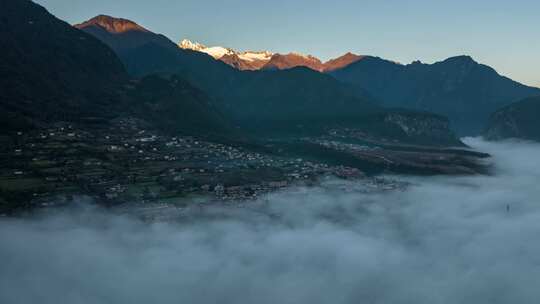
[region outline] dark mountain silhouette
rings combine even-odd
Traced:
[[[356,119],[361,116],[381,110],[380,107],[366,99],[362,99],[352,94],[348,88],[331,77],[317,72],[305,67],[299,67],[286,70],[249,72],[243,81],[237,83],[236,87],[228,93],[224,107],[237,121],[245,122],[254,121],[263,125],[273,121],[278,125],[297,124],[301,122],[320,122],[332,120],[339,121],[350,119]]]
[[[363,56],[356,55],[349,52],[337,58],[328,61],[324,63],[319,59],[313,56],[296,53],[281,54],[268,51],[251,51],[239,52],[233,49],[220,46],[208,47],[199,43],[185,39],[178,43],[179,48],[186,50],[191,50],[211,55],[212,57],[225,63],[239,70],[244,70],[253,71],[262,69],[267,70],[277,70],[290,69],[296,67],[307,67],[314,70],[322,72],[328,72],[342,68],[363,58]],[[82,28],[86,27],[93,22],[92,20],[80,26]],[[107,22],[104,27],[111,23],[115,22]],[[123,20],[119,18],[119,23]],[[97,17],[93,19],[98,19],[101,17]]]
[[[152,32],[128,20],[101,15],[75,26],[99,39],[113,49],[118,55],[131,75],[139,77],[157,73],[182,75],[186,79],[198,87],[208,92],[220,92],[230,85],[231,81],[238,75],[237,70],[222,62],[214,59],[206,54],[190,50],[181,49],[173,42],[166,37]],[[130,24],[131,31],[119,32],[114,30],[124,24]],[[109,26],[112,24],[119,24],[116,26]]]
[[[78,26],[76,26],[92,34],[97,32],[96,36],[116,50],[124,62],[135,76],[155,73],[178,74],[196,84],[221,101],[217,104],[234,117],[244,122],[250,120],[258,123],[263,116],[269,120],[282,121],[286,119],[300,119],[311,116],[321,116],[326,112],[335,114],[336,109],[348,115],[359,114],[355,109],[366,108],[364,101],[348,92],[345,86],[329,76],[303,68],[289,71],[241,72],[205,54],[179,48],[171,41],[164,43],[161,35],[153,33],[145,29],[132,31],[127,34],[107,32],[106,28],[108,24],[113,23],[116,18],[99,16]],[[350,103],[349,110],[337,105]],[[135,34],[139,34],[136,45],[132,42]],[[316,112],[308,106],[320,107]],[[266,107],[272,105],[272,111],[266,111]],[[121,23],[125,23],[125,19],[116,19]],[[369,109],[377,106],[369,103]],[[131,27],[140,29],[136,24]],[[101,28],[96,32],[95,27]],[[104,27],[99,25],[105,23]]]
[[[128,111],[153,123],[161,129],[171,133],[181,133],[195,135],[215,136],[215,138],[236,133],[232,128],[229,123],[215,107],[210,98],[202,91],[194,87],[184,79],[174,76],[168,79],[155,75],[150,75],[138,80],[132,81],[134,88],[128,91],[128,97],[130,101]]]
[[[500,75],[490,67],[476,62],[469,56],[458,56],[433,64],[425,64],[417,62],[407,65],[403,65],[375,57],[366,57],[341,69],[333,71],[332,75],[342,81],[360,87],[387,106],[407,108],[432,112],[444,115],[450,118],[454,128],[463,134],[478,134],[492,112],[501,107],[517,100],[540,93],[540,89],[525,86]]]
[[[354,90],[329,76],[305,67],[286,69],[272,69],[260,71],[240,71],[206,54],[190,50],[181,49],[171,41],[137,25],[129,25],[133,30],[122,33],[112,32],[107,28],[118,28],[110,25],[115,20],[122,24],[133,22],[115,18],[101,16],[76,26],[100,39],[116,51],[132,75],[138,77],[156,73],[180,76],[209,94],[215,102],[216,107],[233,120],[235,124],[251,132],[270,133],[321,132],[322,129],[337,125],[342,126],[362,126],[367,133],[377,134],[380,125],[362,123],[370,115],[393,112],[376,105],[368,96],[359,94],[360,90]],[[439,136],[423,136],[432,139],[432,144],[441,144]],[[401,140],[409,140],[408,135],[399,134]],[[383,119],[382,124],[396,125]],[[295,58],[308,58],[296,54]],[[458,142],[452,134],[454,144]]]
[[[41,123],[61,119],[72,119],[85,115],[97,115],[97,113],[108,113],[104,110],[114,106],[115,89],[127,79],[127,74],[117,56],[104,44],[90,35],[73,28],[68,24],[53,17],[42,7],[30,1],[2,1],[0,12],[0,95],[0,103],[3,128],[17,128],[34,126]]]
[[[280,135],[290,136],[323,134],[330,128],[349,128],[361,130],[366,136],[379,139],[383,138],[417,144],[458,146],[462,144],[450,130],[448,120],[435,114],[382,108],[367,97],[360,97],[349,88],[332,77],[305,67],[297,67],[291,69],[283,70],[250,72],[248,77],[225,97],[220,108],[240,126],[258,134]]]
[[[193,194],[210,195],[205,185],[227,185],[231,179],[240,188],[266,187],[267,182],[290,179],[293,172],[304,172],[304,164],[317,171],[303,178],[312,180],[327,171],[317,164],[348,166],[373,174],[385,171],[430,174],[458,174],[482,172],[476,161],[480,154],[439,147],[462,144],[449,129],[446,118],[433,114],[383,108],[331,76],[302,67],[275,71],[241,72],[204,54],[180,50],[163,36],[154,34],[130,21],[101,16],[81,27],[86,33],[57,19],[40,6],[28,0],[0,1],[0,127],[4,133],[0,134],[3,182],[0,191],[0,214],[35,207],[69,205],[73,195],[86,195],[107,206],[131,202],[160,202]],[[350,140],[362,145],[360,149],[341,150]],[[333,140],[344,140],[339,146],[325,145]],[[291,166],[293,159],[304,158],[295,168]],[[261,136],[257,139],[245,135],[245,130]],[[178,135],[188,135],[194,138],[182,138]],[[280,159],[272,166],[274,156]],[[415,144],[438,147],[420,147]]]
[[[540,96],[535,97],[530,97],[505,107],[497,111],[492,115],[484,132],[484,136],[488,139],[493,140],[498,140],[510,138],[518,138],[522,139],[540,141],[540,123],[539,119],[540,115]]]
[[[210,98],[184,80],[176,78],[170,80],[154,77],[131,83],[129,77],[117,55],[103,43],[91,35],[77,29],[51,15],[42,7],[30,1],[3,1],[0,13],[0,88],[2,93],[0,97],[1,125],[3,130],[18,130],[22,128],[37,127],[59,121],[85,122],[90,118],[105,121],[123,115],[135,115],[164,130],[188,133],[192,135],[227,134],[230,129],[225,121],[211,105]],[[125,20],[119,23],[107,23],[104,28],[124,34],[136,31],[144,34],[144,30]],[[99,19],[107,20],[106,16]]]

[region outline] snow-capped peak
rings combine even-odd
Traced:
[[[200,50],[203,52],[208,54],[216,59],[219,59],[227,55],[231,55],[235,54],[235,51],[234,50],[218,46],[214,47],[210,47]]]
[[[235,54],[234,50],[218,46],[212,47],[206,47],[205,45],[195,42],[193,42],[187,39],[183,39],[178,45],[179,47],[183,49],[187,49],[200,52],[203,52],[215,58],[215,59],[219,59],[226,55],[231,55]]]
[[[216,59],[220,59],[227,55],[232,56],[237,56],[240,60],[252,63],[261,61],[268,62],[274,53],[267,51],[252,51],[238,52],[232,49],[219,46],[210,47],[206,47],[205,45],[185,39],[178,44],[178,46],[183,49],[187,49],[205,53],[210,55]]]
[[[183,39],[178,45],[179,47],[183,49],[187,49],[197,51],[201,51],[201,50],[206,48],[207,47],[199,43],[193,42],[187,39]]]
[[[257,52],[245,51],[247,52],[238,53],[239,58],[243,60],[251,62],[254,61],[269,61],[274,54],[272,52],[266,51]]]

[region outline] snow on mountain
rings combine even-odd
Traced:
[[[243,70],[253,70],[258,69],[268,62],[272,58],[273,53],[266,51],[255,52],[251,51],[239,52],[232,49],[219,46],[209,47],[199,43],[184,39],[177,45],[181,48],[205,53],[234,67]]]
[[[187,39],[183,39],[178,45],[179,47],[183,49],[187,49],[197,51],[201,51],[202,49],[206,49],[206,46],[203,45],[199,43],[195,43]]]
[[[307,67],[320,72],[330,72],[345,67],[363,58],[363,56],[359,56],[351,53],[348,53],[338,58],[330,60],[324,63],[316,57],[295,52],[287,54],[280,54],[267,51],[249,51],[239,52],[232,49],[219,46],[209,47],[199,43],[184,39],[177,45],[181,48],[206,53],[214,58],[223,62],[240,70],[279,69],[289,69],[295,67],[302,66]]]
[[[203,52],[215,58],[215,59],[219,59],[226,55],[231,55],[235,53],[235,51],[234,50],[218,46],[212,47],[206,47],[205,45],[185,39],[178,44],[179,47],[183,49],[187,49],[200,52]]]
[[[266,51],[261,52],[257,52],[245,51],[247,52],[240,53],[238,54],[239,58],[243,60],[252,62],[255,61],[269,61],[273,55],[273,53]]]
[[[231,55],[235,53],[233,50],[222,47],[217,46],[215,47],[209,47],[201,50],[201,52],[207,53],[208,54],[216,59],[219,59],[226,55]]]

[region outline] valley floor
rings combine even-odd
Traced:
[[[295,184],[313,183],[322,176],[332,176],[344,178],[363,178],[364,174],[358,169],[337,165],[331,165],[266,151],[262,153],[239,146],[207,141],[187,136],[167,136],[157,131],[145,128],[143,123],[135,119],[125,118],[106,126],[83,127],[60,123],[43,130],[26,133],[20,132],[11,137],[5,137],[2,145],[0,171],[0,213],[14,210],[70,203],[76,195],[86,195],[107,205],[114,205],[126,202],[152,202],[185,201],[194,195],[211,197],[221,200],[235,200],[251,198]]]
[[[75,196],[87,196],[104,205],[111,206],[125,203],[184,204],[196,197],[204,197],[214,201],[232,201],[252,199],[271,192],[293,186],[317,185],[321,179],[336,178],[347,180],[362,180],[366,183],[372,183],[374,179],[369,177],[388,173],[434,175],[462,175],[486,173],[488,168],[483,160],[489,155],[463,149],[450,149],[408,146],[391,142],[376,142],[348,130],[331,130],[326,136],[271,140],[249,145],[219,143],[187,136],[169,136],[146,127],[145,123],[133,118],[126,117],[107,124],[78,126],[73,124],[59,123],[37,131],[22,132],[2,137],[0,171],[0,215],[32,209],[72,203]],[[379,179],[378,184],[393,184]]]
[[[0,218],[0,260],[5,262],[0,273],[0,303],[51,303],[66,302],[89,303],[217,303],[274,303],[278,294],[280,303],[358,303],[368,300],[372,303],[529,303],[540,296],[538,288],[540,247],[535,240],[540,232],[540,189],[536,186],[540,179],[539,144],[520,142],[487,143],[479,139],[466,139],[467,145],[492,154],[492,175],[442,176],[386,176],[381,179],[346,180],[327,179],[314,186],[294,186],[233,204],[210,204],[194,199],[183,205],[152,202],[103,208],[85,203],[85,198],[74,198],[78,203],[65,208],[48,208],[29,216]]]

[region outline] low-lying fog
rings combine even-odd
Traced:
[[[350,193],[342,190],[339,184],[313,189],[295,189],[269,196],[268,202],[230,210],[214,210],[215,216],[187,222],[145,223],[137,219],[87,207],[32,219],[0,219],[0,303],[331,303],[537,303],[540,297],[540,144],[520,142],[487,143],[477,139],[467,139],[468,143],[479,150],[492,153],[497,175],[476,177],[401,178],[414,184],[406,190],[375,194]]]

